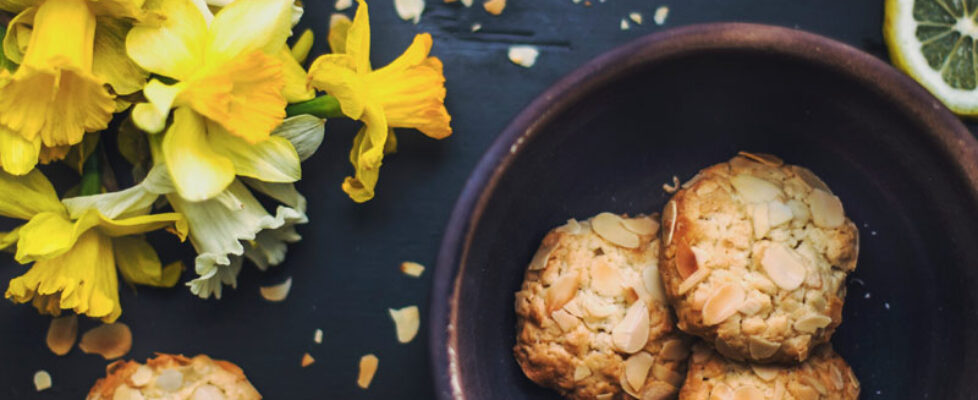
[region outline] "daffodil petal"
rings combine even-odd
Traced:
[[[37,10],[36,6],[25,9],[14,17],[8,24],[6,30],[3,40],[3,51],[6,58],[15,63],[19,64],[23,62],[23,56],[27,49],[31,34],[33,30],[34,17]]]
[[[116,264],[124,280],[129,283],[157,287],[173,287],[178,281],[181,268],[179,264],[171,264],[164,269],[156,251],[143,237],[120,237],[113,240]]]
[[[93,62],[93,73],[108,83],[117,94],[124,95],[135,93],[142,89],[148,78],[148,73],[141,68],[130,59],[126,52],[125,39],[131,25],[119,19],[113,18],[101,18],[96,29],[94,45]]]
[[[299,63],[285,47],[276,56],[282,63],[284,82],[283,94],[288,103],[296,103],[309,100],[315,97],[315,90],[307,86],[307,81],[306,72]]]
[[[18,13],[28,8],[36,5],[40,1],[36,0],[0,0],[0,10],[1,10],[13,13]]]
[[[301,161],[305,161],[315,153],[321,145],[324,139],[325,120],[308,114],[302,114],[285,119],[281,125],[272,132],[272,136],[277,136],[289,140],[296,151]]]
[[[212,198],[227,188],[235,176],[234,166],[228,158],[213,151],[207,141],[206,125],[203,119],[190,109],[181,107],[175,110],[173,123],[164,136],[161,148],[168,171],[180,196],[191,201],[202,201]]]
[[[314,35],[311,29],[305,29],[303,32],[293,45],[290,52],[292,56],[297,63],[301,64],[305,63],[314,43]]]
[[[237,57],[257,51],[261,51],[267,54],[275,54],[285,46],[285,41],[291,34],[292,0],[236,0],[219,11],[210,25],[210,34],[206,52],[208,61],[214,65],[220,65]]]
[[[224,131],[220,127],[212,126],[209,130],[208,139],[214,151],[225,156],[232,161],[237,175],[246,176],[269,182],[294,182],[301,179],[301,170],[299,156],[288,140],[281,137],[273,136],[263,141],[253,144]]]
[[[19,227],[18,227],[8,232],[0,232],[0,251],[8,250],[11,246],[15,245],[19,239]]]
[[[347,116],[354,119],[360,119],[368,102],[367,95],[367,89],[361,77],[356,71],[357,67],[355,59],[348,55],[342,54],[329,54],[318,57],[309,69],[309,84],[318,89],[322,90],[335,97],[340,103],[341,111]]]
[[[23,175],[33,170],[37,163],[41,147],[41,140],[38,138],[32,141],[26,139],[4,127],[0,125],[0,165],[7,173],[15,175]]]
[[[86,134],[81,143],[75,146],[71,146],[64,158],[64,163],[73,169],[81,175],[83,172],[83,166],[88,157],[94,153],[100,140],[100,132]]]
[[[167,85],[159,81],[154,79],[144,86],[143,93],[149,102],[136,104],[133,109],[132,116],[133,121],[136,126],[145,131],[151,133],[158,133],[164,131],[169,113],[176,99],[187,85],[183,84]]]
[[[444,105],[444,101],[446,93],[441,62],[436,58],[430,57],[413,66],[407,62],[409,58],[416,58],[420,53],[404,56],[388,66],[369,75],[369,84],[376,98],[381,99],[384,112],[391,127],[406,128],[414,128],[435,139],[442,139],[452,134],[451,117]]]
[[[253,178],[243,177],[240,180],[251,188],[304,214],[307,208],[307,200],[296,189],[294,184],[290,183],[276,183],[264,182]]]
[[[43,164],[48,164],[52,162],[59,161],[65,159],[68,153],[70,152],[71,146],[63,145],[65,146],[53,146],[55,147],[42,146],[39,156],[39,161]]]
[[[389,64],[373,72],[374,75],[381,76],[388,74],[394,74],[407,69],[421,64],[427,59],[433,44],[431,35],[426,33],[416,35],[412,42],[409,46],[402,54]]]
[[[352,57],[355,62],[356,69],[359,74],[367,74],[372,68],[370,62],[371,35],[370,28],[369,15],[367,3],[363,0],[358,0],[358,6],[353,20],[348,30],[347,35],[344,53]]]
[[[126,38],[126,47],[128,55],[140,66],[147,71],[179,80],[187,80],[201,68],[204,58],[205,39],[208,34],[207,22],[199,9],[189,0],[161,0],[154,3],[152,10],[165,16],[161,20],[134,26],[129,32]]]
[[[358,132],[355,138],[350,157],[353,162],[356,172],[354,177],[347,177],[342,184],[342,189],[354,202],[361,203],[368,201],[374,197],[376,184],[378,183],[380,165],[371,168],[367,168],[362,165],[359,160],[363,152],[367,150],[369,140],[367,139],[366,126]]]
[[[111,239],[91,230],[81,236],[73,248],[57,257],[50,259],[36,262],[27,273],[10,281],[4,297],[19,303],[31,301],[41,312],[58,315],[62,309],[69,310],[108,322],[114,322],[122,313],[118,297],[118,285]]]
[[[363,129],[365,136],[364,141],[361,146],[357,159],[353,164],[359,168],[370,169],[379,168],[382,159],[385,153],[386,144],[389,134],[389,128],[386,115],[383,110],[375,106],[369,105],[364,113],[363,120],[365,125]]]
[[[143,17],[143,6],[146,0],[96,0],[87,2],[89,7],[96,15],[110,17],[120,19],[127,19],[138,20]]]
[[[96,211],[86,215],[82,218],[93,218],[97,217],[97,223],[99,231],[107,236],[115,238],[145,233],[162,229],[167,229],[181,240],[185,239],[188,232],[188,226],[184,216],[178,213],[165,213],[146,215],[117,219],[110,219],[103,216]],[[94,215],[94,217],[88,217],[88,215]]]
[[[106,218],[112,219],[147,214],[160,195],[167,194],[174,191],[165,167],[160,165],[152,168],[143,181],[136,185],[124,190],[94,195],[66,198],[62,201],[71,218],[77,219],[90,210],[97,210]]]
[[[60,202],[53,186],[39,170],[35,169],[22,176],[14,176],[0,171],[0,193],[9,194],[0,197],[0,216],[15,218],[25,220],[30,219],[37,214],[45,212],[64,213],[64,209]]]
[[[68,251],[73,247],[80,236],[98,224],[98,218],[84,218],[72,223],[63,212],[42,212],[34,216],[25,224],[21,228],[15,258],[19,262],[23,264],[29,262],[54,258]]]
[[[352,22],[345,14],[333,14],[330,21],[330,27],[327,40],[332,52],[336,54],[341,54],[345,53],[347,36]]]

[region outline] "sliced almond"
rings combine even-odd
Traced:
[[[736,313],[745,300],[746,295],[744,290],[739,284],[725,284],[712,293],[705,303],[702,311],[703,323],[708,326],[716,325],[724,321]]]
[[[709,400],[733,400],[733,390],[730,386],[726,384],[721,382],[716,384],[711,391]]]
[[[579,234],[582,229],[581,224],[575,219],[569,219],[566,224],[562,226],[555,229],[555,231],[569,234],[574,235]]]
[[[611,399],[614,395],[614,393],[603,393],[595,396],[596,400],[606,400]]]
[[[739,151],[739,155],[755,161],[768,166],[775,167],[781,167],[785,162],[778,157],[770,154],[760,153],[749,153],[751,152]]]
[[[315,359],[308,353],[304,353],[301,360],[301,367],[305,368],[311,365],[315,362]]]
[[[618,309],[617,305],[611,302],[600,301],[592,297],[588,297],[585,301],[582,302],[588,315],[596,319],[605,318],[615,314]]]
[[[792,164],[791,168],[794,173],[800,178],[810,187],[813,189],[819,189],[831,193],[831,191],[825,182],[822,180],[810,170],[804,167],[793,165]]]
[[[644,388],[642,395],[642,400],[667,400],[674,399],[678,391],[678,387],[664,382],[652,382]]]
[[[794,216],[791,207],[786,204],[779,201],[772,201],[767,204],[768,218],[769,227],[777,227],[792,220]]]
[[[368,354],[361,357],[359,364],[359,370],[357,384],[361,389],[367,389],[370,385],[378,368],[379,360],[374,354]]]
[[[489,0],[483,3],[484,8],[490,15],[500,15],[503,11],[506,6],[506,0]]]
[[[52,387],[52,379],[50,375],[47,371],[43,370],[39,370],[34,374],[33,378],[33,382],[35,386],[37,393],[48,389]]]
[[[761,379],[765,381],[771,381],[776,378],[780,371],[778,367],[766,365],[760,365],[751,363],[750,366],[754,373]]]
[[[568,302],[573,299],[577,292],[580,282],[580,277],[578,273],[574,273],[562,276],[555,281],[548,289],[546,295],[546,301],[548,313],[562,308]]]
[[[626,383],[636,392],[640,391],[644,384],[654,360],[654,359],[648,352],[639,352],[629,357],[624,364],[624,373]]]
[[[79,344],[79,348],[86,354],[98,354],[107,360],[118,358],[126,354],[130,351],[132,344],[132,334],[129,328],[126,324],[119,322],[109,324],[104,324],[91,329],[84,334]]]
[[[641,395],[638,391],[631,387],[627,380],[627,377],[625,373],[621,373],[619,376],[619,383],[624,392],[633,398],[640,399]]]
[[[838,368],[834,364],[830,364],[827,372],[829,376],[828,380],[833,386],[835,390],[839,390],[843,389],[845,383],[842,374]]]
[[[206,384],[199,386],[194,390],[190,400],[226,400],[227,396],[225,395],[223,390],[214,385],[210,384]]]
[[[752,206],[752,222],[755,239],[761,239],[765,237],[769,231],[771,226],[769,219],[769,211],[767,203],[759,203]]]
[[[746,203],[765,203],[776,199],[782,194],[782,190],[774,184],[766,180],[751,175],[739,174],[729,180],[737,192]]]
[[[801,380],[808,384],[808,385],[816,390],[817,392],[823,396],[828,396],[828,391],[824,384],[820,380],[820,379],[814,376],[810,375],[802,375]]]
[[[640,243],[639,236],[625,229],[622,218],[615,214],[604,212],[594,217],[591,222],[592,228],[599,236],[615,245],[626,248],[638,248]]]
[[[796,252],[783,243],[776,242],[772,242],[764,251],[760,264],[767,275],[775,284],[784,289],[790,291],[799,287],[804,281],[808,272]]]
[[[650,327],[649,326],[649,311],[646,305],[641,302],[636,302],[629,308],[624,317],[614,328],[612,332],[612,343],[618,350],[629,354],[635,353],[643,348],[648,340]]]
[[[155,386],[168,392],[174,392],[179,390],[183,387],[184,379],[184,375],[178,370],[170,368],[162,371],[155,381]]]
[[[266,300],[272,302],[280,302],[286,299],[290,291],[292,283],[292,278],[290,277],[280,284],[269,286],[264,286],[259,288],[261,296]]]
[[[734,392],[732,400],[765,400],[766,398],[764,394],[761,390],[754,386],[747,383],[746,385],[738,387]]]
[[[412,21],[415,25],[419,22],[425,8],[425,0],[394,0],[395,10],[401,19],[407,21]]]
[[[809,314],[794,322],[794,329],[800,332],[807,333],[814,333],[819,329],[825,328],[827,326],[832,322],[831,318],[827,316],[818,314]]]
[[[152,368],[146,365],[140,365],[133,373],[129,378],[129,382],[135,387],[142,387],[150,383],[154,375],[154,372]]]
[[[677,372],[670,368],[666,365],[662,364],[655,364],[652,369],[652,374],[654,378],[660,381],[666,382],[676,387],[681,386],[682,381],[684,377]]]
[[[509,47],[508,53],[508,57],[513,63],[526,68],[531,68],[535,63],[539,55],[539,50],[537,47],[529,45],[514,45]]]
[[[592,372],[587,366],[583,365],[577,365],[575,369],[573,377],[575,381],[579,381],[591,376]]]
[[[678,294],[682,295],[686,293],[709,276],[711,270],[706,268],[698,270],[680,283],[678,290]]]
[[[672,361],[680,361],[686,359],[689,353],[689,348],[682,340],[676,339],[671,339],[664,342],[662,347],[658,355],[661,359]]]
[[[589,269],[591,281],[591,287],[598,293],[604,296],[614,297],[622,294],[622,279],[617,269],[602,261],[598,261],[592,263]]]
[[[322,329],[316,329],[314,333],[314,343],[319,344],[321,344],[323,340],[323,333]]]
[[[389,309],[389,313],[395,324],[397,338],[399,343],[409,343],[414,339],[418,332],[420,324],[420,317],[418,307],[413,305],[399,309]]]
[[[573,330],[580,325],[580,320],[575,316],[571,314],[563,309],[554,311],[555,312],[551,313],[551,317],[556,323],[560,329],[564,332],[569,332]]]
[[[667,204],[663,211],[662,217],[663,225],[669,228],[664,231],[663,241],[666,246],[670,244],[675,230],[677,219],[677,206],[676,201],[672,200],[667,203]]]
[[[816,226],[827,228],[835,228],[840,226],[844,223],[845,219],[843,207],[841,201],[838,197],[820,189],[814,189],[808,198],[808,202],[811,208],[812,219]]]
[[[650,217],[640,217],[636,218],[624,219],[622,225],[629,231],[636,234],[646,236],[655,234],[659,228],[659,223]]]
[[[811,216],[809,208],[805,203],[798,200],[793,199],[788,201],[787,205],[791,209],[793,220],[801,224],[807,223]]]
[[[652,264],[643,269],[642,276],[645,290],[650,296],[651,300],[660,304],[665,304],[666,299],[660,273],[659,275],[658,265]]]
[[[691,246],[684,239],[678,243],[676,253],[676,267],[680,277],[684,279],[687,278],[698,270],[698,260]]]
[[[416,262],[405,261],[400,264],[400,271],[406,275],[413,277],[420,277],[423,273],[425,271],[425,267],[423,265]]]
[[[73,347],[77,339],[78,331],[78,322],[77,315],[73,314],[52,319],[47,333],[46,342],[49,349],[56,355],[62,356],[68,353]]]
[[[748,345],[748,349],[752,358],[756,360],[762,360],[772,356],[780,349],[781,345],[775,342],[769,341],[765,339],[757,337],[750,337]]]
[[[548,246],[544,245],[539,248],[535,254],[528,268],[530,271],[541,270],[546,267],[552,253],[557,246]]]

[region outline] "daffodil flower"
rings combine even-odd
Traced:
[[[174,264],[163,269],[155,250],[141,237],[144,233],[161,229],[168,229],[182,239],[186,237],[188,229],[185,219],[177,213],[145,215],[149,208],[131,199],[140,197],[140,193],[132,190],[111,194],[112,199],[105,199],[101,195],[67,199],[61,202],[49,181],[36,169],[22,176],[16,176],[0,172],[0,193],[16,193],[16,196],[0,196],[0,215],[28,221],[9,233],[0,234],[0,248],[15,246],[15,259],[21,263],[35,263],[26,273],[10,281],[4,297],[19,303],[31,302],[42,313],[57,315],[63,310],[69,310],[108,322],[114,322],[122,313],[118,295],[117,268],[129,283],[158,286],[173,286],[179,277],[180,267]]]
[[[58,149],[79,143],[85,133],[105,129],[116,108],[113,94],[104,85],[109,84],[117,94],[126,94],[140,91],[147,75],[127,59],[122,39],[129,24],[119,19],[133,20],[142,17],[142,0],[1,0],[0,9],[18,14],[10,23],[2,45],[6,57],[20,65],[15,72],[0,71],[0,163],[6,172],[21,175],[27,173],[38,163],[43,147],[57,149],[47,154],[47,158],[64,156],[66,149]]]
[[[212,199],[227,189],[237,176],[247,176],[267,182],[285,183],[297,181],[301,177],[298,156],[286,140],[269,135],[273,129],[283,122],[287,102],[283,58],[295,62],[284,42],[291,33],[292,0],[237,0],[222,8],[214,15],[189,0],[160,0],[150,11],[164,16],[159,20],[139,24],[129,31],[126,44],[130,57],[145,70],[173,79],[173,85],[152,79],[143,90],[148,103],[136,104],[132,116],[137,126],[150,133],[162,132],[172,108],[174,120],[161,141],[162,157],[179,195],[188,201],[202,201]]]
[[[363,202],[372,199],[384,153],[390,149],[387,143],[393,135],[390,128],[415,128],[430,137],[440,139],[451,135],[450,116],[444,106],[445,91],[442,64],[438,58],[429,57],[432,41],[430,34],[419,34],[404,53],[387,66],[373,71],[370,62],[370,27],[366,1],[359,0],[359,6],[351,24],[339,23],[332,27],[329,41],[334,47],[334,53],[320,56],[309,69],[309,84],[338,99],[342,111],[347,117],[364,121],[365,126],[356,136],[350,158],[356,170],[356,177],[348,177],[343,184],[343,189],[354,201]]]

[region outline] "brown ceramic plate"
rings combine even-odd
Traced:
[[[550,399],[558,396],[527,381],[510,353],[515,337],[513,299],[528,261],[545,232],[570,217],[585,218],[602,211],[635,213],[659,211],[667,199],[660,186],[676,175],[686,180],[702,168],[745,150],[777,154],[790,163],[807,166],[823,177],[843,200],[848,215],[861,227],[862,245],[858,269],[850,281],[843,323],[833,340],[836,348],[853,366],[863,385],[863,398],[910,399],[974,399],[978,372],[978,207],[978,144],[960,121],[917,84],[881,60],[830,39],[795,30],[748,24],[716,24],[686,27],[644,37],[593,60],[541,95],[504,131],[474,171],[454,211],[439,256],[431,308],[431,349],[439,399]]]

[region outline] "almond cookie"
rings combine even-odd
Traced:
[[[552,388],[571,399],[622,399],[639,398],[645,400],[675,399],[685,374],[690,339],[678,332],[664,296],[657,268],[659,247],[657,237],[659,222],[653,217],[628,218],[609,213],[602,213],[583,223],[572,220],[547,234],[527,270],[522,288],[516,295],[517,339],[513,354],[527,376],[540,385]]]
[[[130,361],[117,361],[106,367],[107,377],[98,380],[87,396],[86,400],[135,400],[152,399],[185,400],[259,400],[263,398],[249,382],[239,367],[227,361],[214,360],[205,355],[188,358],[181,355],[158,354],[156,358],[147,360],[146,364]]]
[[[742,153],[731,160],[703,170],[674,194],[664,209],[660,271],[669,301],[675,307],[679,328],[713,343],[720,353],[733,359],[763,362],[799,362],[805,360],[812,348],[827,341],[841,321],[846,276],[855,269],[858,250],[858,230],[844,214],[842,203],[820,179],[803,167],[786,165],[774,156]]]
[[[680,395],[680,400],[855,400],[859,398],[860,385],[847,363],[833,351],[830,344],[823,344],[813,350],[811,356],[803,363],[789,366],[749,364],[728,360],[715,353],[711,347],[702,342],[694,346],[688,374]]]

